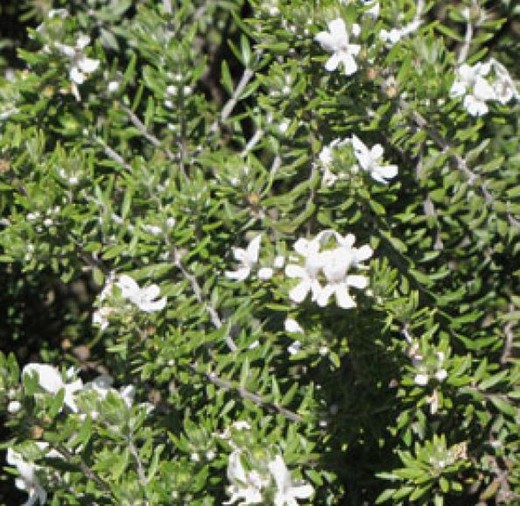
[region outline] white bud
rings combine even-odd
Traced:
[[[303,328],[300,325],[295,319],[291,318],[286,318],[285,322],[284,323],[284,327],[287,332],[294,333],[299,333],[303,334],[304,332]]]
[[[428,384],[429,380],[429,376],[426,374],[418,374],[414,377],[414,381],[417,385],[421,386],[425,386]]]
[[[273,269],[268,267],[264,267],[258,270],[258,278],[263,281],[267,281],[267,280],[271,279],[274,273]]]
[[[13,401],[9,402],[7,409],[10,414],[14,414],[18,412],[21,408],[22,406],[20,402],[15,400],[16,401]]]

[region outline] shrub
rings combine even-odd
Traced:
[[[1,270],[4,278],[5,354],[0,354],[0,408],[4,422],[5,487],[28,493],[28,504],[302,504],[514,504],[520,497],[519,435],[518,270],[520,211],[517,78],[520,68],[514,37],[520,10],[511,2],[311,1],[217,1],[89,0],[85,2],[37,3],[43,17],[19,55],[23,69],[7,73],[0,85]]]

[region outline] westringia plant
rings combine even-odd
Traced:
[[[3,318],[0,388],[3,476],[0,485],[7,504],[128,505],[344,505],[381,504],[451,505],[520,504],[518,322],[520,318],[519,265],[520,198],[519,101],[520,53],[511,34],[518,33],[520,10],[513,1],[237,0],[39,0],[30,14],[42,17],[19,53],[20,70],[6,69],[0,84],[0,248]]]

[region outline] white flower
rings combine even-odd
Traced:
[[[333,173],[330,169],[333,161],[333,150],[346,144],[350,140],[346,139],[342,140],[336,139],[327,146],[324,146],[321,150],[318,156],[320,162],[323,169],[323,184],[326,186],[332,186],[336,182],[339,177]]]
[[[240,450],[234,450],[229,457],[227,472],[228,479],[231,483],[228,490],[231,495],[229,501],[224,502],[225,505],[232,504],[241,499],[243,499],[238,505],[263,504],[262,488],[268,483],[256,470],[246,471],[242,463]]]
[[[66,56],[70,58],[71,64],[69,71],[69,76],[72,81],[77,84],[81,84],[85,81],[89,74],[95,71],[100,66],[100,61],[86,57],[83,53],[83,51],[90,42],[90,38],[85,35],[80,35],[78,38],[74,47],[59,43],[56,43],[56,48]]]
[[[108,83],[107,88],[108,93],[114,93],[119,89],[120,83],[119,81],[113,80]]]
[[[299,333],[303,334],[304,332],[303,328],[300,325],[295,319],[289,317],[285,319],[284,326],[286,332],[293,333]]]
[[[419,373],[415,375],[414,380],[415,383],[420,386],[425,386],[427,385],[429,381],[429,377],[427,374],[423,373]]]
[[[159,236],[162,235],[163,231],[161,227],[154,225],[147,224],[143,224],[143,229],[148,233],[155,236]]]
[[[294,355],[300,352],[301,350],[302,345],[301,341],[297,340],[296,339],[287,349],[287,350],[290,355]]]
[[[281,255],[277,255],[274,260],[273,265],[274,268],[279,269],[283,268],[285,264],[285,257]]]
[[[274,270],[272,268],[268,267],[262,267],[258,272],[258,278],[263,281],[267,281],[267,280],[271,279],[274,274]]]
[[[15,400],[14,401],[10,401],[8,405],[7,410],[10,414],[14,414],[18,412],[22,408],[22,404],[19,401]]]
[[[432,394],[426,398],[426,402],[430,405],[430,412],[433,416],[437,413],[439,406],[439,397],[437,389],[433,390]]]
[[[287,468],[283,459],[279,454],[272,461],[268,463],[268,468],[272,475],[275,481],[277,489],[274,498],[274,506],[298,506],[297,499],[307,499],[312,495],[314,491],[313,487],[309,484],[293,485],[290,473]]]
[[[53,394],[57,394],[62,388],[65,391],[64,402],[73,412],[77,412],[77,407],[74,398],[75,393],[83,388],[83,384],[81,378],[71,383],[65,383],[59,371],[55,368],[47,364],[31,363],[22,368],[22,377],[26,375],[32,376],[36,373],[38,377],[38,382],[40,387],[47,392]]]
[[[289,297],[296,303],[302,302],[307,296],[310,291],[312,295],[312,301],[316,301],[321,307],[326,306],[331,295],[335,295],[338,306],[346,309],[356,306],[354,301],[349,294],[349,287],[366,288],[368,281],[364,276],[347,274],[351,267],[359,267],[360,263],[372,256],[373,252],[368,245],[358,248],[353,247],[355,240],[354,235],[349,234],[344,237],[332,230],[323,230],[312,240],[300,239],[295,243],[294,248],[305,260],[305,266],[291,264],[286,267],[285,272],[288,277],[301,279],[300,283],[289,292]],[[338,246],[334,249],[321,250],[321,246],[327,244],[332,237]],[[324,287],[320,282],[323,277],[326,283]]]
[[[257,235],[248,245],[247,249],[237,248],[233,248],[233,254],[236,260],[241,263],[236,271],[226,271],[225,276],[236,281],[243,281],[249,276],[252,269],[258,262],[260,245],[261,239],[261,235]]]
[[[164,297],[157,299],[160,293],[160,289],[155,283],[145,288],[140,288],[136,281],[128,275],[121,275],[116,284],[121,290],[122,296],[134,304],[141,310],[149,313],[162,310],[166,305],[166,297]]]
[[[395,28],[394,28],[389,31],[385,29],[381,30],[379,35],[381,40],[386,43],[390,45],[395,45],[402,38],[402,34],[400,30]]]
[[[416,19],[401,28],[393,28],[389,31],[385,29],[381,29],[379,36],[381,40],[391,46],[395,45],[398,42],[405,37],[416,31],[422,23],[421,19]]]
[[[246,421],[240,420],[232,423],[232,428],[239,431],[246,430],[251,430],[251,425]]]
[[[41,485],[36,473],[38,466],[31,462],[26,462],[20,454],[8,447],[6,460],[9,465],[16,467],[20,476],[15,479],[15,484],[18,489],[25,491],[29,494],[27,501],[21,506],[32,506],[38,501],[40,505],[44,505],[46,501],[47,493]]]
[[[444,369],[438,369],[434,375],[436,379],[440,382],[444,381],[447,378],[448,374],[446,370]]]
[[[352,144],[354,149],[354,153],[358,162],[362,169],[368,172],[373,179],[384,184],[388,184],[388,179],[394,178],[398,172],[398,167],[395,165],[382,165],[381,161],[384,152],[381,145],[377,144],[370,149],[354,134],[352,137]]]
[[[323,270],[327,283],[322,289],[317,301],[318,305],[322,307],[327,305],[331,295],[335,295],[337,305],[345,310],[357,306],[349,293],[350,286],[364,290],[368,284],[368,280],[365,276],[357,275],[348,275],[349,268],[372,256],[372,250],[367,245],[358,250],[346,242],[343,246],[321,253],[322,258]],[[351,236],[352,243],[355,238]]]
[[[318,280],[318,276],[322,266],[321,259],[319,252],[320,247],[320,243],[318,239],[310,240],[299,238],[294,245],[294,249],[305,259],[305,263],[304,267],[294,264],[287,265],[285,269],[285,273],[288,277],[295,278],[300,278],[301,282],[289,292],[289,296],[295,303],[301,303],[307,296],[310,291],[312,294],[312,300],[316,300],[321,290],[321,286]]]
[[[109,325],[109,318],[110,314],[114,312],[114,308],[108,307],[102,307],[94,311],[92,315],[92,323],[95,325],[100,327],[101,331],[104,331]]]
[[[344,21],[340,18],[328,22],[328,32],[322,31],[315,36],[315,40],[328,52],[332,53],[332,55],[325,64],[325,69],[330,72],[336,70],[341,62],[343,66],[345,75],[349,76],[353,74],[357,71],[358,67],[354,57],[360,53],[361,46],[356,44],[350,44],[349,36]],[[353,33],[359,32],[359,26],[353,26]]]
[[[489,63],[484,64],[478,63],[472,66],[464,64],[459,67],[456,72],[456,78],[450,90],[450,97],[457,98],[464,96],[463,105],[471,116],[481,116],[487,113],[489,109],[486,102],[497,98],[495,91],[491,85],[485,77],[489,74],[491,67]]]
[[[493,57],[490,61],[495,73],[495,79],[492,84],[497,100],[503,105],[507,103],[514,98],[517,100],[520,99],[520,96],[517,90],[514,82],[505,66],[496,60]]]
[[[86,391],[94,391],[101,399],[105,399],[109,392],[114,394],[120,396],[129,409],[133,403],[135,395],[135,387],[132,385],[125,386],[120,388],[119,391],[112,387],[113,379],[110,375],[102,374],[90,382],[85,384],[84,389]]]

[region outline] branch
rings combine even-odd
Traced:
[[[131,439],[128,444],[129,444],[129,449],[135,460],[137,465],[137,472],[140,482],[143,487],[146,487],[148,483],[144,470],[143,465],[139,456],[137,449],[134,443]]]
[[[220,117],[216,119],[213,123],[210,128],[210,133],[216,133],[220,124],[225,122],[229,117],[232,113],[238,102],[242,93],[247,85],[254,75],[254,71],[250,68],[246,68],[232,96],[224,106],[221,112]],[[257,58],[259,57],[261,53],[257,53]]]
[[[113,495],[111,489],[107,483],[97,475],[95,471],[90,468],[79,455],[72,454],[66,447],[61,444],[56,445],[50,444],[50,447],[55,450],[59,453],[64,456],[65,460],[70,463],[73,464],[75,460],[79,460],[78,464],[81,470],[85,476],[89,479],[93,481],[103,490],[111,496]]]
[[[201,288],[196,278],[184,268],[181,262],[181,257],[178,251],[174,250],[173,257],[173,261],[175,265],[189,282],[196,297],[197,301],[203,305],[210,317],[210,319],[215,328],[220,329],[223,325],[222,321],[216,309],[205,298]],[[230,335],[226,335],[225,339],[228,346],[231,351],[236,351],[237,347]]]
[[[194,364],[188,364],[191,370],[198,374],[204,375],[210,382],[227,391],[235,391],[241,398],[249,400],[255,404],[271,412],[279,413],[288,419],[295,422],[302,422],[303,418],[299,415],[275,403],[267,401],[257,394],[251,392],[242,386],[238,386],[227,380],[222,379],[213,372],[200,372]]]
[[[462,46],[457,59],[457,64],[460,65],[466,61],[468,53],[470,48],[471,42],[473,35],[473,27],[471,21],[471,16],[470,9],[467,7],[463,9],[463,14],[466,18],[467,21],[464,42],[463,46]]]
[[[109,146],[99,137],[94,137],[94,140],[103,147],[104,152],[109,158],[123,166],[126,170],[132,171],[132,167],[115,151]]]
[[[118,106],[125,112],[131,122],[146,139],[152,144],[156,147],[160,148],[166,155],[170,160],[174,161],[178,161],[178,157],[174,153],[167,149],[159,139],[154,135],[148,131],[146,127],[138,117],[132,110],[122,103],[118,102]]]
[[[509,361],[512,354],[513,349],[514,345],[514,333],[513,331],[515,323],[512,319],[505,325],[503,330],[505,339],[504,342],[504,346],[499,360],[500,364],[504,365]],[[509,304],[509,314],[513,312],[515,308],[513,304]]]
[[[424,130],[437,146],[442,149],[444,153],[449,153],[457,168],[465,177],[470,186],[475,186],[475,182],[478,181],[476,185],[480,190],[484,198],[487,205],[493,208],[495,204],[495,199],[487,188],[486,182],[481,180],[480,176],[474,172],[469,168],[465,159],[454,151],[453,146],[435,129],[429,125],[427,120],[417,111],[411,111],[409,106],[401,98],[400,105],[403,111],[410,113],[412,120],[418,128]],[[520,228],[520,223],[508,213],[508,221],[513,228]]]

